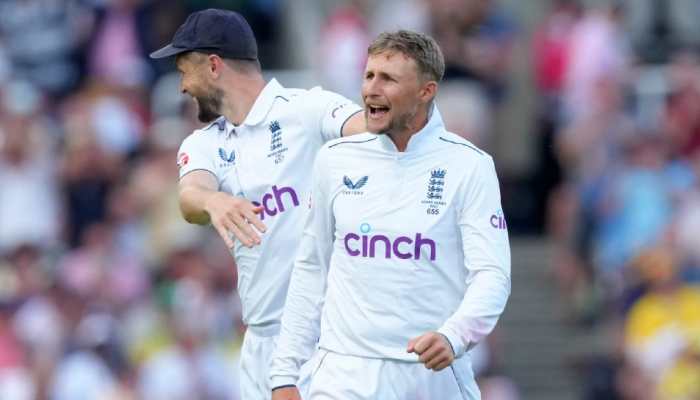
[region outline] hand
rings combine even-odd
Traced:
[[[204,209],[208,213],[211,223],[225,242],[229,249],[233,247],[234,243],[230,236],[231,232],[244,246],[251,247],[260,244],[261,240],[258,234],[252,229],[251,224],[260,232],[265,232],[266,228],[257,215],[262,212],[262,207],[253,205],[251,202],[243,198],[232,196],[223,192],[214,192],[207,200]]]
[[[295,386],[287,386],[289,387],[284,387],[276,389],[272,391],[272,396],[271,400],[302,400],[297,387]]]
[[[450,365],[454,360],[455,356],[451,346],[446,337],[439,333],[435,332],[430,332],[409,340],[407,352],[419,354],[419,360],[424,364],[426,368],[436,371],[440,371]]]

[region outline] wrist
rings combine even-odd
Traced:
[[[213,206],[217,203],[217,199],[221,193],[222,192],[214,191],[209,191],[211,192],[207,192],[204,198],[202,210],[208,215],[210,216]]]
[[[296,388],[296,385],[294,384],[286,384],[284,385],[273,387],[271,391],[274,392],[274,391],[289,388]]]
[[[296,383],[299,377],[291,376],[275,375],[270,378],[270,385],[274,390],[283,388],[288,387],[296,387]]]
[[[459,335],[454,334],[454,333],[447,329],[442,328],[437,331],[438,335],[439,334],[445,339],[452,349],[454,357],[457,358],[461,357],[466,351],[466,347],[463,343]]]

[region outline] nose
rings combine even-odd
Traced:
[[[377,80],[374,78],[367,78],[363,80],[362,89],[362,93],[363,97],[375,96],[379,94],[378,86],[377,84]]]
[[[180,82],[179,87],[180,92],[183,94],[187,94],[187,89],[186,89],[183,81],[181,78]]]

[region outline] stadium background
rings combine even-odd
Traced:
[[[402,26],[434,34],[445,52],[448,68],[438,102],[450,128],[488,150],[496,160],[513,248],[513,293],[506,312],[493,335],[473,352],[474,362],[485,400],[564,399],[682,400],[700,398],[700,193],[697,181],[700,170],[700,3],[694,0],[525,0],[256,0],[3,0],[0,4],[0,400],[46,399],[236,399],[236,361],[242,333],[235,269],[220,240],[208,229],[184,224],[177,211],[175,154],[181,139],[198,126],[191,101],[178,94],[178,81],[171,60],[153,62],[146,55],[166,42],[189,11],[210,7],[233,8],[248,17],[258,38],[266,76],[276,76],[286,86],[309,87],[319,83],[357,100],[366,44],[377,32]]]

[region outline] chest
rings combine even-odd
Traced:
[[[253,200],[258,200],[274,188],[289,188],[296,191],[303,191],[307,176],[313,162],[315,153],[321,145],[320,136],[306,130],[301,120],[289,115],[277,115],[273,114],[262,123],[255,126],[241,126],[228,136],[221,146],[217,160],[220,164],[220,176],[222,176],[222,190]]]
[[[462,202],[459,193],[460,171],[451,169],[447,162],[438,158],[426,159],[390,159],[377,160],[364,167],[358,165],[333,171],[331,179],[334,183],[332,206],[335,218],[337,235],[343,237],[349,234],[364,235],[381,235],[390,241],[410,239],[416,241],[421,238],[456,237],[457,227],[457,218]]]

